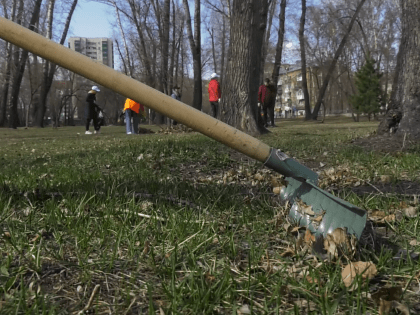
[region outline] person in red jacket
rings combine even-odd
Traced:
[[[218,106],[220,101],[221,95],[221,90],[219,82],[217,80],[218,76],[216,73],[212,73],[214,74],[211,74],[211,79],[209,83],[208,89],[209,97],[209,101],[211,105],[212,115],[216,119],[218,115]]]
[[[271,83],[270,85],[270,80],[271,79],[267,78],[264,80],[264,84],[259,87],[258,97],[258,101],[259,113],[262,105],[263,112],[264,126],[266,127],[268,126],[267,117],[268,112],[270,115],[270,119],[272,128],[273,127],[275,127],[274,120],[274,116],[275,98],[276,92],[275,88]]]

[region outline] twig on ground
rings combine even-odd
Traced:
[[[124,315],[128,314],[129,311],[136,301],[136,297],[135,296],[125,312],[124,311]]]
[[[81,315],[91,307],[93,303],[93,301],[98,291],[99,291],[100,286],[98,283],[93,290],[88,302],[84,308],[84,309],[77,313],[79,315]]]

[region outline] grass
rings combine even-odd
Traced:
[[[358,247],[358,260],[374,262],[379,274],[368,283],[360,281],[358,290],[348,291],[340,277],[344,260],[332,262],[318,260],[308,252],[300,251],[291,257],[285,255],[286,250],[297,246],[295,237],[283,228],[287,218],[287,207],[272,191],[272,182],[278,175],[210,139],[196,133],[181,133],[126,136],[123,127],[104,127],[101,136],[84,135],[82,127],[0,130],[0,314],[77,314],[82,311],[101,314],[246,314],[248,310],[255,314],[376,314],[379,306],[371,296],[382,287],[402,287],[404,292],[401,302],[415,311],[418,303],[419,262],[411,259],[394,260],[395,254],[388,248]],[[317,170],[332,168],[348,174],[333,184],[325,182],[325,189],[334,186],[339,196],[369,211],[380,210],[390,214],[404,208],[403,203],[419,208],[414,196],[395,193],[358,194],[351,191],[357,180],[363,185],[379,187],[381,176],[389,176],[392,184],[407,181],[418,185],[420,171],[419,150],[391,153],[376,153],[356,148],[351,144],[352,140],[369,135],[377,128],[377,122],[355,123],[346,118],[330,118],[324,124],[308,123],[298,120],[281,120],[271,134],[261,136],[261,140],[283,150],[303,163]],[[419,215],[413,218],[405,218],[377,227],[391,242],[411,252],[419,251],[419,245],[409,245],[412,240],[420,242]],[[290,272],[297,269],[305,272]]]

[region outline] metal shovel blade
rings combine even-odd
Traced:
[[[306,226],[317,237],[326,235],[333,232],[336,228],[345,228],[349,234],[354,234],[359,240],[366,225],[367,215],[366,211],[327,192],[316,186],[318,181],[318,174],[309,169],[279,150],[272,149],[270,155],[265,164],[267,166],[286,176],[285,180],[289,183],[281,192],[281,198],[289,201],[293,204],[288,215],[301,226]],[[299,200],[312,208],[305,212],[299,205]]]

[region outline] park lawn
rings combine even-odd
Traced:
[[[144,135],[126,135],[123,126],[103,127],[100,135],[85,135],[82,127],[0,130],[0,314],[77,314],[82,311],[100,314],[300,314],[376,314],[383,305],[379,298],[398,301],[393,305],[420,311],[419,297],[420,263],[413,258],[397,259],[403,249],[415,255],[420,249],[418,193],[406,193],[390,189],[404,183],[405,187],[420,187],[420,147],[414,147],[393,152],[373,152],[355,145],[359,139],[372,135],[378,126],[378,121],[354,123],[350,118],[327,118],[326,123],[306,122],[300,119],[279,121],[271,133],[261,136],[261,140],[286,152],[322,175],[320,186],[369,211],[373,218],[369,225],[378,234],[378,241],[359,244],[353,261],[373,262],[378,272],[369,282],[357,277],[358,289],[350,290],[343,282],[341,272],[351,258],[344,256],[332,261],[323,260],[300,248],[295,236],[306,231],[291,233],[287,226],[288,206],[272,191],[282,176],[200,134],[174,131]]]

